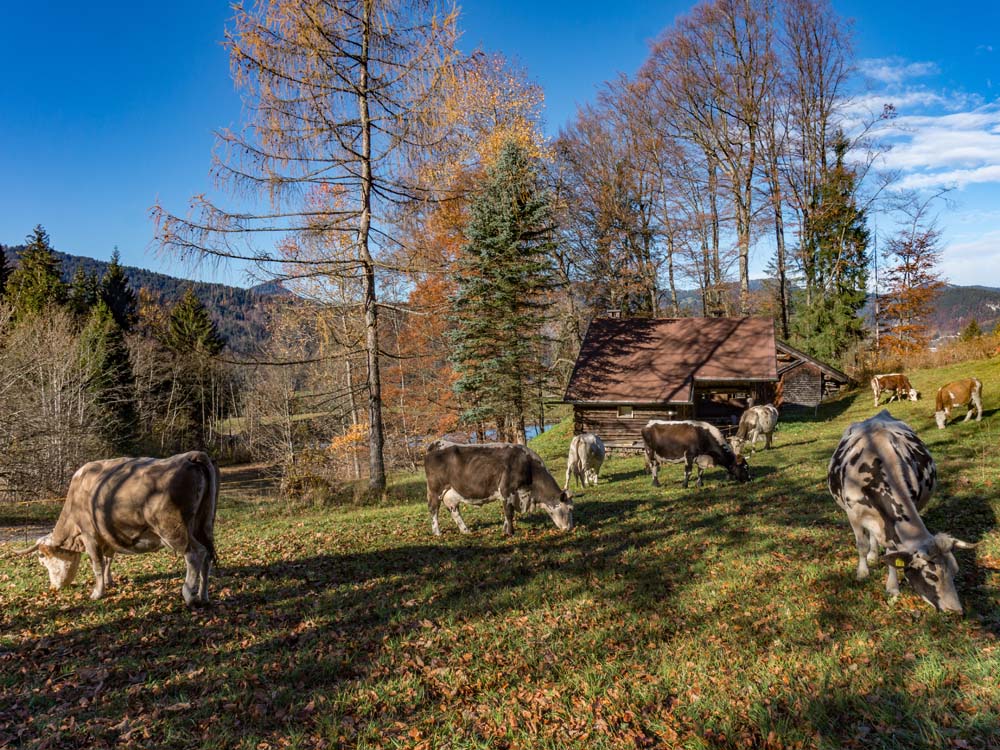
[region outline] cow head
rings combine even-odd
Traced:
[[[940,411],[936,411],[934,415],[937,426],[940,429],[945,429],[947,415],[945,411],[941,410]]]
[[[946,534],[941,533],[936,535],[914,552],[890,548],[884,557],[888,564],[895,565],[904,575],[916,592],[927,602],[940,611],[962,613],[963,609],[958,597],[954,581],[958,566],[952,553],[953,549],[972,549],[974,545],[953,538]]]
[[[736,452],[732,463],[727,469],[731,477],[738,482],[742,483],[751,481],[751,477],[748,463],[745,457]]]
[[[48,572],[51,590],[59,590],[73,582],[78,569],[82,553],[64,549],[51,545],[51,534],[38,539],[33,546],[18,553],[22,555],[37,551],[39,560]]]
[[[562,490],[556,503],[552,505],[545,503],[542,504],[552,519],[554,523],[560,530],[567,531],[572,529],[573,525],[572,515],[573,509],[572,494],[567,490]]]
[[[920,394],[916,389],[911,387],[909,390],[908,395],[909,400],[914,401],[918,401]]]

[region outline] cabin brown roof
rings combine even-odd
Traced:
[[[777,381],[776,348],[773,321],[762,318],[712,318],[622,319],[600,318],[592,321],[587,331],[564,398],[567,403],[589,402],[635,404],[692,403],[694,381],[719,383]]]

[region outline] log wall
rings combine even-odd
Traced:
[[[637,442],[641,445],[642,439],[641,430],[650,419],[670,420],[691,419],[693,414],[693,407],[689,405],[677,405],[667,408],[662,406],[654,407],[634,406],[632,417],[618,417],[618,407],[603,407],[591,405],[574,405],[574,434],[591,432],[599,436],[607,447],[630,447]]]

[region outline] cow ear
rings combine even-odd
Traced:
[[[907,567],[912,561],[913,557],[912,553],[902,550],[888,550],[882,558],[887,564],[894,565],[898,568]]]
[[[45,557],[50,557],[54,556],[53,548],[51,546],[44,544],[38,544],[38,550],[41,555]]]
[[[561,503],[572,504],[573,497],[571,492],[567,489],[563,489],[561,493],[559,498]]]

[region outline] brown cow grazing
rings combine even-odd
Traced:
[[[51,589],[58,590],[73,582],[83,551],[90,557],[95,577],[91,598],[100,599],[111,584],[110,566],[114,554],[152,552],[164,546],[184,555],[187,568],[182,594],[186,604],[207,603],[210,566],[216,555],[214,545],[214,523],[219,487],[219,474],[208,455],[202,452],[191,452],[164,459],[142,458],[122,458],[90,462],[82,467],[73,475],[64,505],[53,530],[20,555],[38,550],[39,559],[48,571]]]
[[[912,387],[906,375],[898,373],[875,375],[871,381],[871,386],[874,396],[874,406],[877,407],[881,396],[884,392],[891,391],[890,400],[886,403],[890,403],[895,399],[903,400],[905,398],[916,402],[919,398],[919,392]]]
[[[703,469],[718,465],[723,466],[736,481],[745,482],[751,480],[747,460],[733,451],[718,428],[702,421],[669,421],[651,420],[641,431],[648,465],[652,471],[653,486],[659,486],[658,475],[659,462],[685,463],[684,488],[688,487],[692,466],[698,464],[698,487],[703,485]]]
[[[458,444],[439,439],[429,445],[424,459],[427,484],[427,496],[434,535],[440,535],[438,511],[442,501],[461,532],[469,533],[459,511],[459,505],[464,502],[479,506],[494,500],[501,500],[504,520],[503,533],[508,536],[514,533],[514,511],[525,512],[539,505],[548,513],[557,527],[563,530],[572,529],[572,495],[560,488],[538,455],[526,446],[508,443]]]
[[[898,574],[902,573],[921,597],[937,609],[962,613],[962,608],[953,582],[958,569],[952,550],[975,547],[943,533],[931,535],[919,515],[929,500],[936,486],[936,468],[930,453],[910,427],[884,410],[877,415],[848,427],[831,459],[828,470],[828,487],[837,504],[846,512],[855,537],[858,555],[857,580],[868,578],[870,565],[877,561],[879,546],[886,549],[885,559],[888,563],[886,590],[892,598],[899,595]]]
[[[968,421],[972,416],[972,409],[974,405],[977,411],[976,421],[980,421],[982,416],[982,382],[975,378],[969,378],[950,383],[938,389],[936,397],[935,414],[935,419],[939,429],[944,429],[953,407],[966,406],[968,411],[963,421]]]

